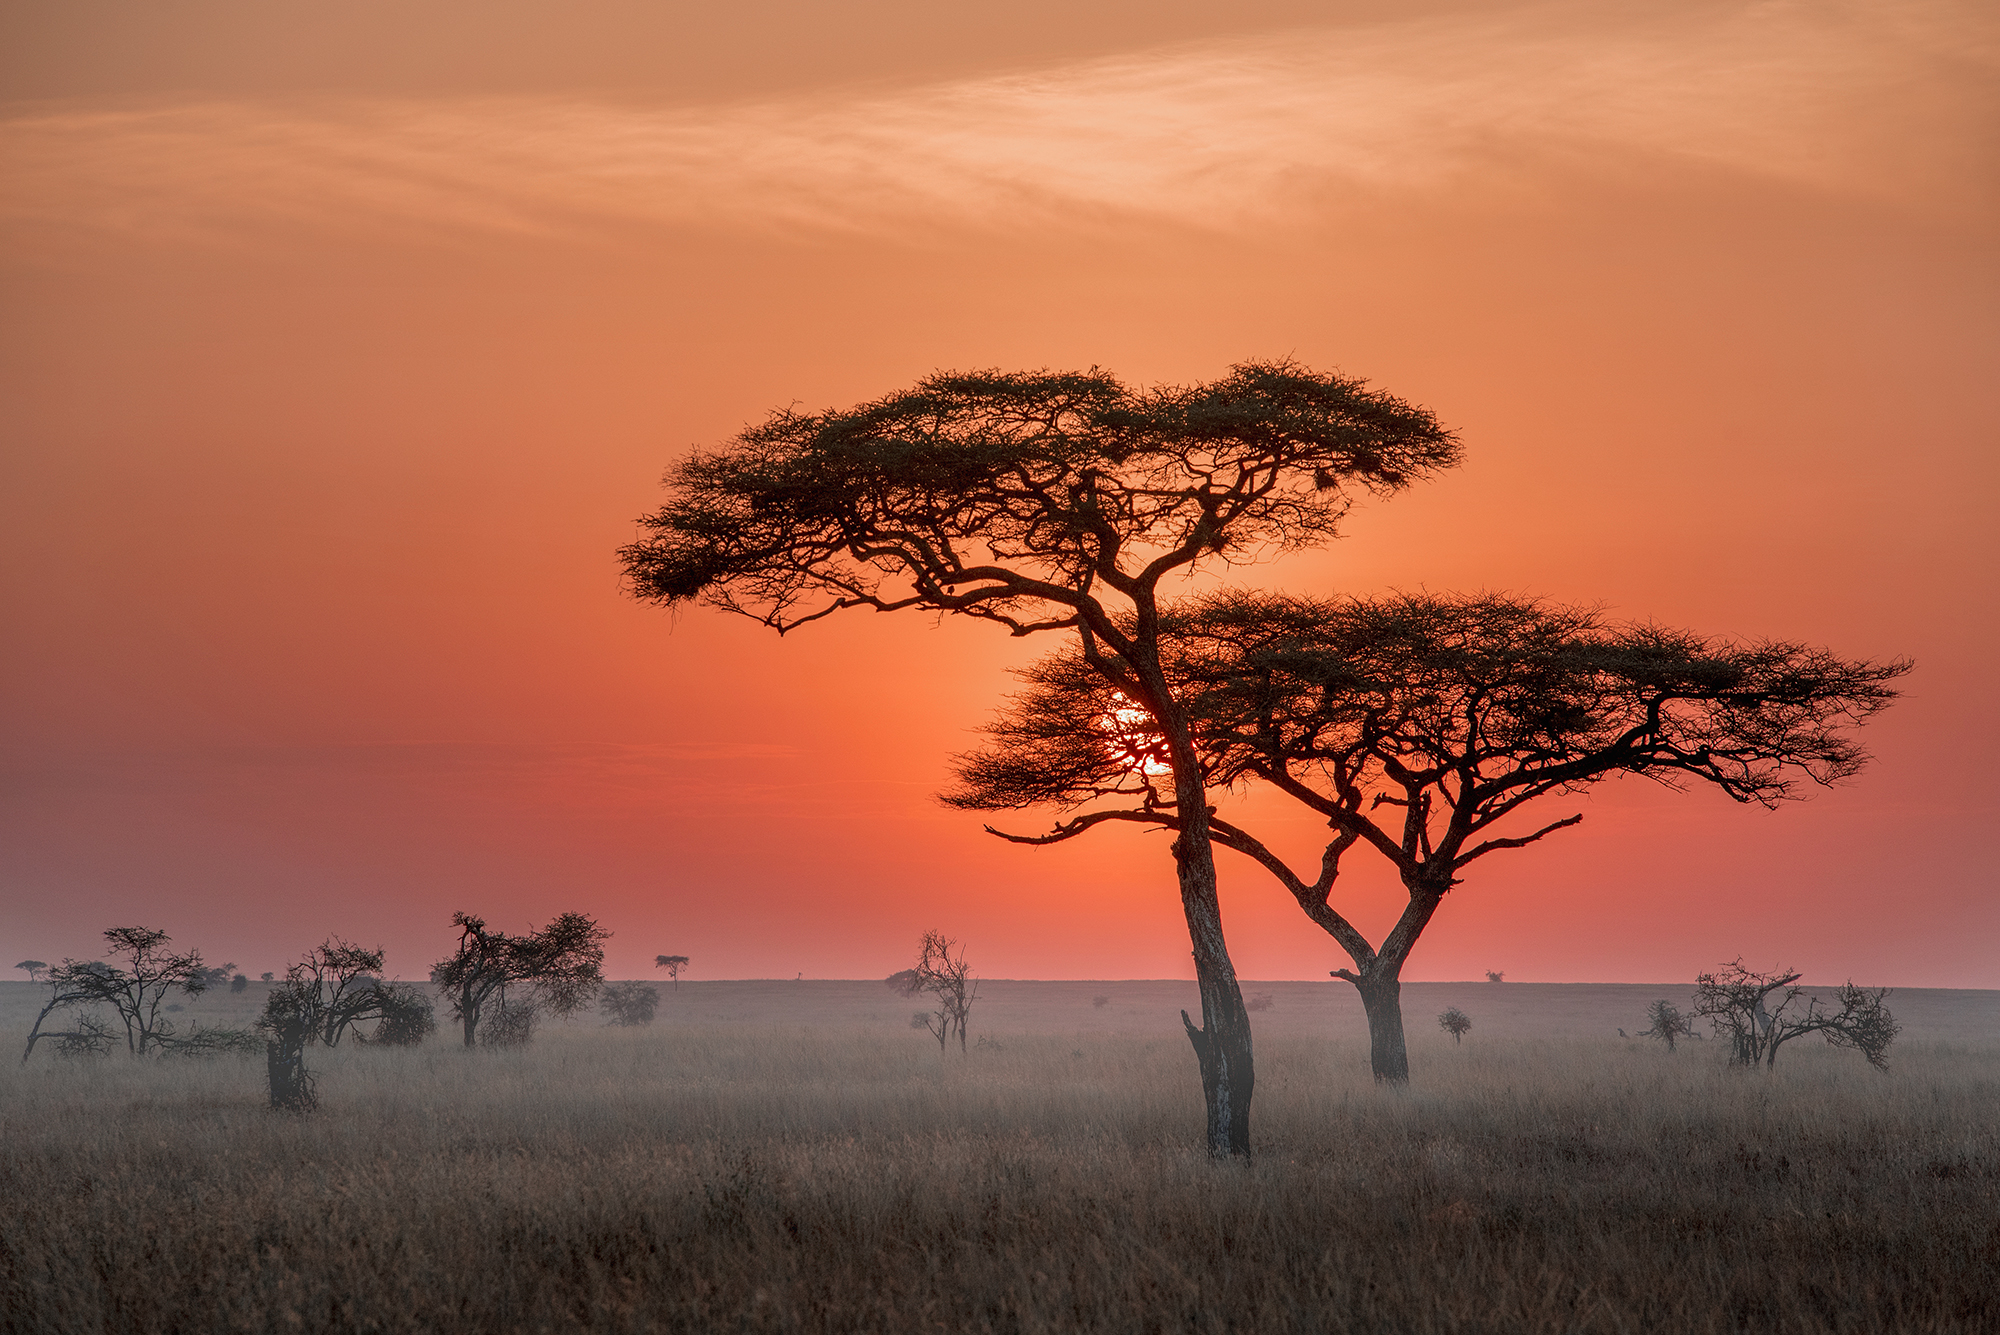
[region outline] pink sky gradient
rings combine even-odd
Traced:
[[[2000,988],[2000,903],[1982,843],[1996,812],[1996,365],[2000,21],[1978,4],[1550,6],[1107,6],[1072,24],[1029,6],[756,7],[697,23],[635,4],[12,6],[0,20],[1,572],[8,649],[1,667],[0,952],[94,956],[102,927],[141,922],[259,973],[333,933],[389,948],[392,971],[422,977],[462,907],[513,931],[576,907],[612,927],[610,972],[639,976],[662,951],[693,956],[692,977],[880,976],[904,965],[926,926],[966,939],[976,971],[992,977],[1179,977],[1191,973],[1171,870],[1158,838],[1118,832],[1047,850],[1005,846],[929,798],[1036,645],[917,617],[848,616],[786,638],[698,609],[672,618],[622,597],[615,560],[669,460],[785,405],[845,406],[943,368],[1104,366],[1135,382],[1207,380],[1242,358],[1286,356],[1359,375],[1436,411],[1466,442],[1463,469],[1354,516],[1341,543],[1239,576],[1299,591],[1493,588],[1603,604],[1616,615],[1917,660],[1906,698],[1866,731],[1878,761],[1857,783],[1772,814],[1629,780],[1581,802],[1583,826],[1482,864],[1430,928],[1407,977],[1669,981],[1735,956],[1873,984]],[[1312,978],[1345,961],[1259,870],[1224,861],[1226,925],[1243,976]],[[1376,931],[1395,908],[1389,880],[1359,862],[1346,901]],[[1253,814],[1307,848],[1311,823],[1261,803]]]

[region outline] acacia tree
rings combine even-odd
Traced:
[[[1887,1069],[1887,1052],[1901,1027],[1884,1003],[1889,989],[1865,989],[1848,982],[1834,991],[1839,1010],[1823,1010],[1821,1001],[1796,984],[1801,975],[1797,970],[1762,973],[1744,968],[1740,958],[1714,972],[1697,975],[1693,1016],[1710,1019],[1715,1034],[1731,1039],[1731,1065],[1772,1067],[1782,1044],[1810,1033],[1819,1033],[1833,1046],[1857,1049],[1877,1070]],[[1806,1004],[1802,1010],[1791,1009],[1803,997]]]
[[[1283,363],[1241,364],[1216,383],[1135,390],[1105,372],[934,374],[911,389],[847,411],[780,412],[716,450],[698,451],[668,471],[669,503],[641,520],[646,535],[620,552],[635,597],[671,606],[696,598],[785,632],[848,608],[942,612],[993,622],[1018,636],[1051,631],[1072,636],[1076,658],[1154,726],[1184,822],[1172,847],[1201,997],[1202,1025],[1182,1016],[1202,1073],[1209,1152],[1247,1154],[1254,1069],[1249,1022],[1222,930],[1204,790],[1188,715],[1161,658],[1162,580],[1330,540],[1355,488],[1386,494],[1458,461],[1457,441],[1429,413],[1352,380]]]
[[[1608,625],[1596,611],[1501,595],[1402,595],[1324,600],[1229,593],[1196,601],[1167,625],[1167,666],[1194,718],[1201,760],[1213,785],[1269,784],[1317,813],[1333,832],[1314,873],[1299,873],[1246,828],[1208,814],[1214,840],[1262,864],[1354,962],[1332,974],[1357,986],[1370,1025],[1372,1070],[1379,1081],[1406,1082],[1409,1067],[1400,1004],[1400,973],[1426,925],[1470,865],[1491,853],[1524,847],[1583,820],[1577,813],[1523,829],[1516,819],[1538,798],[1574,794],[1616,774],[1640,774],[1674,788],[1699,781],[1738,801],[1773,806],[1799,795],[1799,779],[1827,785],[1856,774],[1868,758],[1845,731],[1887,705],[1908,663],[1849,662],[1814,647],[1781,643],[1742,645],[1648,625]],[[1187,806],[1159,782],[1159,740],[1073,653],[1049,657],[1023,673],[1031,686],[989,730],[993,745],[957,761],[961,786],[943,800],[969,810],[1114,803],[1074,817],[1042,836],[1001,835],[1017,842],[1056,843],[1113,820],[1179,829]],[[1358,843],[1391,862],[1408,895],[1400,918],[1377,947],[1329,901],[1345,854]]]
[[[164,1051],[192,1055],[240,1048],[245,1037],[241,1031],[196,1026],[184,1035],[162,1014],[168,995],[175,991],[194,998],[207,989],[209,976],[199,951],[178,952],[170,949],[171,936],[162,930],[140,927],[115,927],[102,933],[121,965],[66,959],[48,972],[52,994],[31,1031],[23,1057],[25,1063],[41,1037],[54,1037],[78,1043],[83,1030],[64,1035],[44,1034],[40,1026],[53,1012],[74,1007],[108,1006],[122,1022],[129,1052],[138,1057]]]
[[[462,935],[456,951],[433,967],[432,980],[446,992],[453,1017],[461,1022],[464,1046],[475,1047],[478,1028],[490,1005],[498,1005],[503,1019],[514,1016],[507,1034],[518,1042],[533,1011],[544,1010],[566,1015],[588,1002],[602,984],[603,942],[612,935],[587,915],[573,912],[561,914],[544,928],[518,937],[488,930],[485,920],[457,911],[451,919]],[[506,992],[511,987],[524,994],[510,1004]]]
[[[30,959],[19,962],[13,967],[26,971],[31,982],[40,983],[40,973],[50,968],[47,963],[39,960]]]
[[[656,956],[656,968],[665,970],[669,975],[673,988],[677,991],[679,975],[691,964],[690,958],[684,955],[674,955],[662,954]]]

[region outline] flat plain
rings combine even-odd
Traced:
[[[973,1050],[944,1052],[909,1020],[916,1005],[873,982],[664,982],[655,1023],[621,1030],[588,1018],[547,1027],[527,1049],[465,1052],[447,1028],[422,1048],[315,1051],[321,1108],[303,1117],[265,1109],[261,1060],[8,1060],[0,1090],[0,1322],[7,1332],[827,1331],[1892,1332],[1992,1330],[2000,1276],[2000,992],[1903,990],[1890,999],[1905,1028],[1885,1073],[1808,1038],[1785,1048],[1775,1071],[1729,1070],[1712,1039],[1672,1052],[1634,1035],[1655,996],[1686,1003],[1685,985],[1406,984],[1414,1080],[1402,1091],[1372,1085],[1358,1006],[1344,983],[1247,983],[1260,1045],[1252,1162],[1211,1164],[1199,1150],[1200,1095],[1177,1011],[1195,1000],[1188,982],[988,982],[973,1013]],[[178,1018],[247,1024],[265,989],[195,1001]],[[42,989],[0,984],[0,1032],[24,1038]],[[1431,1018],[1448,1004],[1469,1012],[1475,1028],[1456,1045]]]

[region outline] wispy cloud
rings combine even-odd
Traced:
[[[0,123],[0,217],[169,235],[228,232],[247,226],[385,225],[557,235],[619,222],[896,231],[940,226],[1002,228],[1141,218],[1222,230],[1310,215],[1348,190],[1422,190],[1556,160],[1601,162],[1626,171],[1668,159],[1948,209],[1983,200],[1991,186],[2000,25],[1983,3],[1877,3],[1705,5],[1638,19],[1589,8],[1538,8],[1490,17],[1295,31],[868,96],[695,108],[551,99],[182,105],[120,110],[48,109]]]

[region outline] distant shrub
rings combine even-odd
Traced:
[[[1685,1015],[1671,1002],[1661,998],[1648,1007],[1647,1015],[1652,1027],[1642,1032],[1640,1036],[1650,1036],[1664,1041],[1670,1052],[1675,1051],[1677,1038],[1694,1036],[1693,1020]]]
[[[977,1049],[996,1052],[1004,1050],[1004,1045],[998,1038],[988,1035],[983,1035],[972,1045]]]
[[[1472,1026],[1472,1021],[1462,1010],[1455,1006],[1451,1006],[1440,1012],[1437,1018],[1440,1027],[1453,1036],[1455,1042],[1462,1042],[1462,1037]]]
[[[1269,1011],[1275,1009],[1275,999],[1268,993],[1259,993],[1250,998],[1246,1003],[1246,1009],[1255,1012]]]
[[[1500,983],[1504,981],[1504,971],[1487,970],[1486,975],[1488,983]]]
[[[374,990],[382,1018],[367,1039],[369,1043],[393,1046],[413,1046],[423,1043],[436,1029],[435,1004],[426,991],[414,985],[385,983]]]
[[[240,994],[247,990],[250,981],[246,975],[240,973],[231,978],[229,990],[233,994]]]
[[[534,1028],[538,1019],[538,1007],[531,1001],[502,1000],[496,1008],[488,1012],[478,1030],[478,1041],[481,1045],[497,1048],[527,1045],[532,1039]]]
[[[930,1029],[931,1013],[924,1011],[918,1011],[913,1014],[910,1021],[910,1027],[914,1029]]]
[[[659,1001],[658,990],[654,987],[638,981],[608,984],[599,995],[599,1009],[607,1018],[607,1023],[627,1027],[649,1024],[653,1021]]]
[[[1108,1005],[1111,1001],[1111,997],[1107,995],[1097,995],[1092,998],[1092,1004],[1094,1008],[1102,1009]]]

